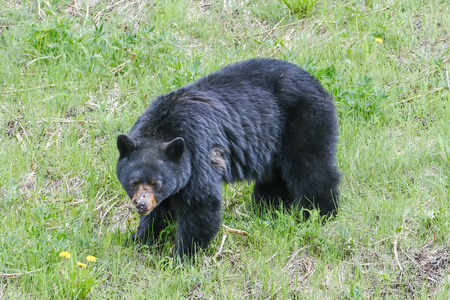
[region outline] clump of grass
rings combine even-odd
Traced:
[[[293,14],[297,14],[303,16],[309,16],[312,12],[316,3],[319,1],[317,0],[282,0],[282,1],[290,10]]]

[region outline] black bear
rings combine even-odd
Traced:
[[[176,248],[180,257],[195,254],[196,248],[205,248],[220,228],[221,221],[221,194],[223,181],[255,180],[254,195],[257,202],[266,201],[276,205],[282,202],[302,208],[319,208],[322,215],[332,215],[338,207],[338,192],[339,174],[335,162],[338,127],[335,108],[331,97],[314,77],[299,67],[285,61],[259,58],[229,65],[188,85],[155,99],[143,115],[139,117],[128,135],[120,134],[116,142],[120,154],[117,166],[117,176],[141,216],[139,227],[132,239],[153,244],[165,226],[165,215],[169,215],[177,221]]]

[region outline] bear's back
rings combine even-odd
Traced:
[[[271,171],[274,155],[278,153],[284,129],[293,108],[308,106],[307,101],[320,101],[327,94],[317,87],[317,80],[298,67],[285,61],[259,58],[237,63],[227,66],[188,85],[157,98],[137,121],[130,134],[138,136],[146,136],[167,141],[177,137],[184,137],[188,149],[192,149],[193,159],[197,165],[207,163],[212,151],[219,149],[223,155],[223,161],[226,166],[224,176],[225,181],[230,181],[264,177],[266,173]],[[309,96],[303,99],[303,95]]]

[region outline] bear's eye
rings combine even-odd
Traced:
[[[150,183],[150,184],[153,188],[157,190],[158,189],[161,187],[161,181],[159,180],[152,180]]]
[[[135,188],[136,187],[141,183],[139,179],[136,179],[131,182],[131,186]]]

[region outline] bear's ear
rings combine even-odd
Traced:
[[[176,159],[180,158],[184,151],[185,146],[185,142],[183,138],[179,137],[177,137],[171,141],[163,144],[163,150],[164,152],[169,158]]]
[[[119,151],[120,155],[120,157],[123,157],[127,155],[133,151],[136,150],[136,145],[134,142],[128,135],[124,134],[120,134],[117,139],[117,147]]]

